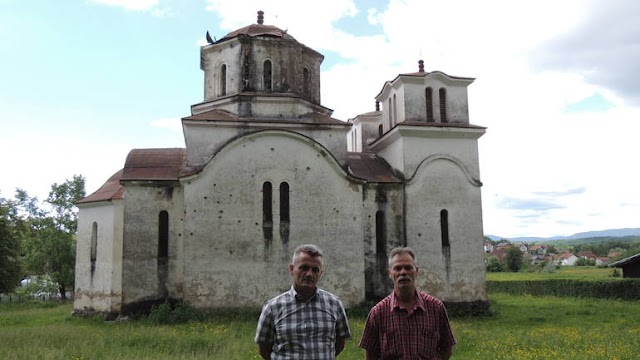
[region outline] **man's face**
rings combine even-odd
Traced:
[[[394,289],[399,291],[414,290],[416,287],[415,281],[418,273],[418,268],[415,266],[415,262],[411,255],[405,253],[403,254],[399,254],[393,257],[389,269],[389,276],[394,284]]]
[[[306,253],[302,252],[298,255],[296,263],[289,265],[290,274],[292,275],[294,288],[299,292],[309,292],[314,291],[322,274],[322,258],[318,256],[313,257]]]

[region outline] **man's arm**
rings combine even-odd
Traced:
[[[344,349],[345,345],[345,338],[343,337],[339,337],[336,339],[335,346],[335,354],[336,356],[340,354]]]
[[[259,353],[261,357],[265,360],[269,360],[270,359],[270,355],[272,351],[272,345],[259,344]]]
[[[379,359],[377,355],[377,354],[372,351],[368,350],[366,350],[366,353],[365,360],[377,360]]]
[[[452,354],[452,347],[447,347],[449,348],[441,349],[439,350],[440,356],[442,360],[449,360]]]

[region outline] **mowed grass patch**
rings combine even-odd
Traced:
[[[593,281],[606,280],[623,280],[622,276],[616,277],[613,276],[614,269],[610,268],[603,268],[592,266],[568,266],[561,267],[553,272],[540,271],[534,272],[486,272],[486,279],[490,281],[510,281],[533,280],[548,280],[552,279],[573,280]]]
[[[71,317],[71,305],[0,304],[0,359],[216,359],[233,360],[259,359],[256,346],[253,342],[257,318],[254,313],[213,317],[206,320],[176,325],[154,325],[144,321],[112,322]],[[521,296],[492,293],[489,297],[495,316],[486,318],[455,318],[451,320],[454,332],[458,340],[453,359],[607,359],[637,359],[640,352],[640,303],[628,301]],[[349,311],[350,323],[354,338],[348,341],[345,350],[338,359],[363,359],[364,353],[357,345],[363,330],[366,314],[361,311]]]

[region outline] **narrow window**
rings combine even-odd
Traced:
[[[376,236],[376,254],[386,256],[386,249],[387,245],[386,242],[385,219],[385,215],[383,211],[376,211],[376,222],[375,226]]]
[[[378,127],[378,131],[379,137],[382,137],[383,133],[383,126],[381,123]]]
[[[271,92],[272,88],[272,64],[270,60],[265,60],[263,64],[263,87],[265,92]]]
[[[355,152],[359,151],[358,148],[358,134],[357,129],[354,129],[354,136],[353,141],[354,139],[354,145],[353,147]]]
[[[449,232],[448,215],[448,211],[444,209],[440,212],[441,237],[442,248],[450,247]]]
[[[220,95],[222,96],[226,95],[227,87],[226,79],[227,77],[227,68],[226,64],[222,64],[220,68]]]
[[[389,125],[390,130],[394,126],[392,116],[393,109],[392,108],[392,100],[390,97],[388,100],[388,107],[389,121],[390,127]]]
[[[92,227],[91,238],[90,251],[90,255],[91,271],[93,272],[95,269],[95,265],[97,257],[97,240],[98,226],[97,222],[93,222]]]
[[[393,119],[394,125],[398,123],[397,114],[397,107],[396,96],[394,93],[393,100]]]
[[[310,97],[311,90],[310,77],[310,72],[307,68],[303,68],[303,82],[304,80],[303,87],[303,93],[306,98]]]
[[[447,110],[446,101],[447,103],[446,96],[446,89],[444,88],[440,88],[439,91],[439,96],[440,114],[440,118],[442,123],[444,123],[448,122],[447,117]]]
[[[286,222],[290,221],[290,217],[289,196],[289,184],[283,181],[280,185],[280,220],[281,222],[285,221]]]
[[[159,213],[158,230],[158,258],[168,258],[169,229],[169,219],[168,212],[163,210]]]
[[[262,188],[263,196],[263,223],[272,223],[273,219],[272,208],[272,183],[268,181],[263,183],[263,190]]]
[[[427,87],[425,91],[426,109],[426,116],[427,122],[432,122],[434,121],[433,108],[433,92],[431,87]]]

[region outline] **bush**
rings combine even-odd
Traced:
[[[640,281],[636,280],[585,281],[558,279],[551,279],[549,280],[507,281],[486,281],[487,292],[501,292],[513,295],[531,295],[538,296],[545,295],[565,297],[578,297],[629,300],[640,300]]]

